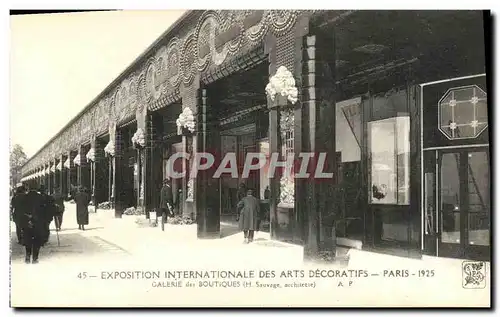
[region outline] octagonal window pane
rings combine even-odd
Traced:
[[[473,119],[474,121],[474,107],[472,103],[468,102],[459,102],[455,107],[455,113],[454,115],[455,117],[453,121],[460,125],[461,124],[469,124]]]
[[[446,126],[450,124],[452,121],[453,114],[452,111],[454,109],[447,104],[442,104],[440,107],[441,114],[441,118],[440,122],[441,126]]]
[[[475,109],[476,111],[476,120],[479,122],[483,123],[487,123],[488,117],[487,110],[487,106],[486,101],[479,101],[476,105]]]
[[[476,138],[487,126],[487,94],[477,86],[458,87],[448,90],[439,101],[438,109],[439,113],[439,130],[450,139]]]

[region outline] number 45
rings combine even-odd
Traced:
[[[78,278],[81,279],[86,279],[87,277],[87,272],[81,272],[78,274]]]

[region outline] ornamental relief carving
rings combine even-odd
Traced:
[[[166,96],[170,96],[180,89],[181,82],[185,85],[190,85],[198,73],[207,70],[211,64],[217,66],[221,65],[232,55],[236,55],[243,45],[248,41],[252,46],[261,42],[266,34],[270,32],[276,36],[282,36],[293,29],[302,11],[294,10],[265,10],[261,11],[249,10],[209,10],[202,13],[197,22],[191,30],[182,30],[182,36],[173,36],[166,45],[159,48],[153,53],[151,58],[126,78],[113,90],[93,107],[91,112],[95,115],[92,132],[101,133],[109,126],[105,123],[112,121],[119,123],[133,117],[136,111],[142,112],[157,100]],[[83,141],[83,137],[89,137],[90,131],[81,132],[83,127],[89,127],[93,122],[82,118],[69,128],[67,138],[60,137],[60,144],[55,148],[59,151],[73,148]],[[312,12],[302,12],[308,15]],[[87,122],[82,127],[82,121]]]
[[[194,34],[190,34],[185,41],[182,49],[181,60],[181,72],[183,73],[183,77],[182,77],[184,85],[189,86],[194,79],[197,71],[197,65],[196,42],[196,38]]]

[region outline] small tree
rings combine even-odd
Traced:
[[[20,180],[22,176],[21,173],[21,167],[25,164],[27,160],[27,156],[24,151],[21,145],[15,144],[12,148],[10,152],[10,180],[11,186],[15,187],[15,186]]]

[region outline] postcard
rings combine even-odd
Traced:
[[[489,11],[305,10],[169,10],[160,11],[120,11],[11,15],[11,203],[11,307],[491,307],[491,164],[489,119],[492,102],[487,97],[492,78],[487,68]]]

